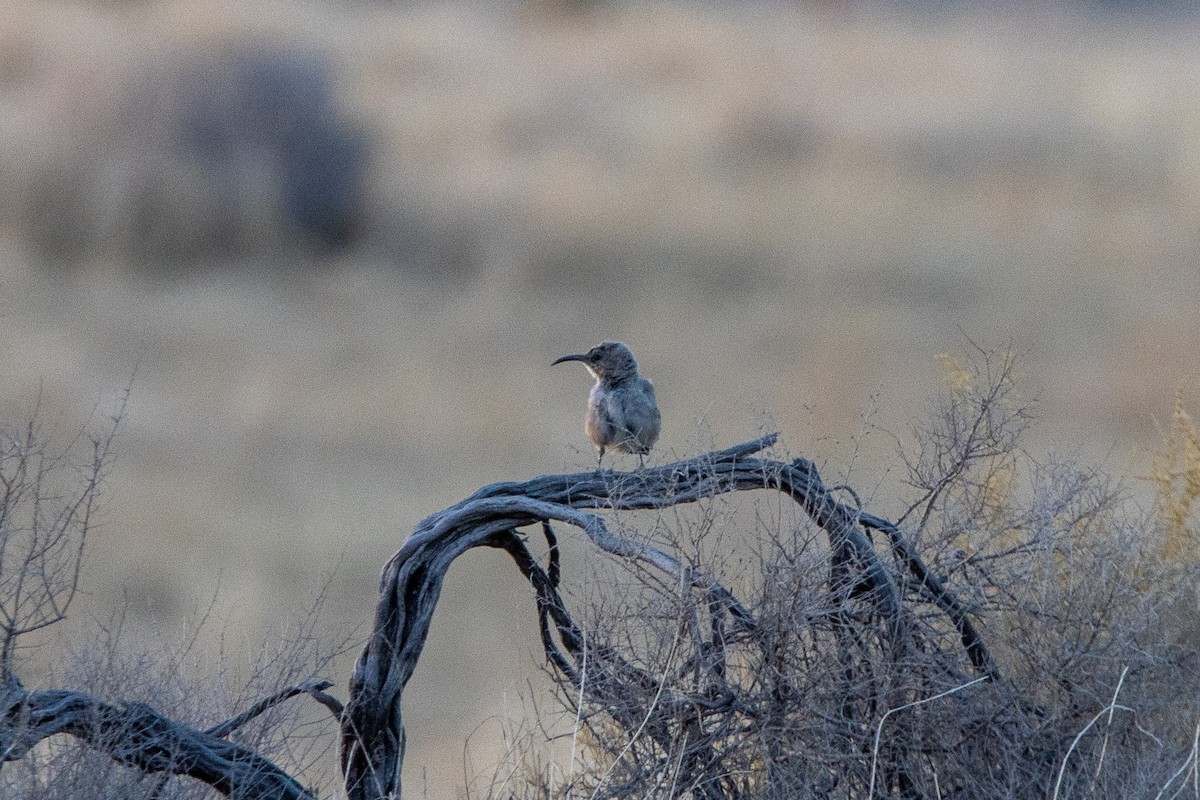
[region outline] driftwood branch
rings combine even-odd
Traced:
[[[658,548],[617,535],[593,509],[660,509],[736,491],[774,489],[789,495],[827,533],[830,545],[830,590],[834,608],[844,608],[850,599],[868,602],[882,624],[891,659],[901,660],[910,644],[900,583],[877,554],[866,527],[882,530],[926,594],[955,623],[975,669],[992,678],[997,672],[983,643],[953,596],[934,578],[894,525],[836,501],[810,461],[800,459],[787,463],[755,456],[776,442],[774,434],[724,450],[632,473],[601,471],[539,477],[529,481],[494,484],[420,523],[383,571],[373,631],[355,665],[342,726],[342,768],[350,800],[374,800],[399,796],[404,744],[401,697],[424,646],[446,571],[455,558],[474,546],[502,547],[537,591],[543,646],[552,665],[573,681],[585,643],[558,596],[557,544],[550,521],[578,527],[604,552],[651,567],[707,597],[712,635],[699,656],[717,676],[721,674],[727,625],[753,632],[756,623],[750,611],[717,581]],[[657,678],[624,661],[616,652],[601,650],[587,655],[605,664],[604,670],[589,670],[589,697],[600,700],[618,720],[667,745],[668,732],[650,725],[642,710],[631,710],[629,719],[616,697],[631,686],[642,687],[657,700],[667,704]],[[515,531],[540,522],[550,545],[550,566],[543,571]],[[715,758],[699,742],[683,753],[684,778]],[[689,704],[715,710],[728,702],[717,682],[712,697],[689,698]],[[700,787],[703,796],[722,797],[718,786]],[[555,643],[551,623],[563,647]]]
[[[224,795],[245,800],[315,800],[315,795],[274,763],[249,749],[222,738],[270,708],[298,694],[308,693],[327,705],[323,690],[332,685],[328,680],[287,687],[227,721],[205,731],[196,730],[164,716],[145,703],[133,702],[114,705],[78,692],[55,690],[25,692],[16,684],[10,684],[0,697],[0,763],[22,759],[38,742],[57,734],[71,734],[120,763],[151,773],[186,775],[208,784]]]

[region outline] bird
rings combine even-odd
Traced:
[[[582,362],[597,380],[590,392],[585,422],[586,433],[598,449],[597,470],[601,468],[604,455],[607,449],[639,455],[639,468],[644,466],[644,459],[659,438],[661,426],[661,415],[656,402],[653,384],[640,375],[631,349],[621,342],[605,341],[585,353],[562,356],[551,365],[572,361]]]

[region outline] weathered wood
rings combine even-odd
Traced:
[[[736,491],[774,488],[789,495],[828,533],[831,555],[831,590],[836,600],[864,599],[872,604],[886,631],[893,658],[901,658],[908,644],[900,585],[876,553],[859,510],[838,503],[823,484],[813,463],[801,458],[789,463],[755,457],[777,440],[771,435],[724,450],[632,473],[601,471],[537,477],[527,482],[496,483],[421,522],[383,569],[373,631],[356,664],[350,682],[350,698],[343,717],[341,759],[348,797],[357,800],[399,797],[404,745],[401,698],[423,648],[446,572],[455,558],[473,547],[488,546],[506,549],[538,592],[543,643],[554,666],[570,676],[573,666],[550,637],[547,618],[552,618],[569,655],[581,648],[578,633],[557,596],[557,550],[551,540],[551,572],[542,571],[515,534],[517,528],[542,522],[549,538],[554,538],[546,522],[557,521],[580,528],[598,548],[618,557],[642,563],[700,591],[708,596],[715,631],[723,630],[726,615],[734,625],[754,630],[752,614],[719,582],[653,546],[616,536],[592,509],[632,510],[665,508]],[[990,675],[996,674],[984,647],[949,594],[933,581],[915,553],[906,549],[903,561],[961,629],[974,665]],[[609,674],[634,684],[653,679],[612,654],[599,654],[609,659]],[[879,518],[871,517],[872,527],[888,530]],[[604,693],[604,687],[592,684],[590,691]],[[719,636],[711,646],[720,650]]]
[[[536,592],[541,641],[552,668],[580,689],[586,701],[659,752],[677,753],[678,779],[694,796],[715,799],[740,795],[721,766],[723,751],[713,732],[740,713],[736,685],[726,684],[726,643],[751,641],[763,630],[751,611],[713,577],[653,545],[619,535],[597,510],[658,510],[737,491],[773,489],[791,496],[828,535],[831,625],[845,651],[848,687],[864,666],[854,653],[863,650],[862,619],[877,625],[882,653],[895,667],[909,650],[912,633],[899,579],[877,554],[868,530],[884,531],[901,568],[915,577],[914,585],[953,622],[974,669],[991,678],[998,675],[985,646],[958,600],[932,575],[895,524],[836,501],[810,460],[780,462],[757,455],[776,441],[772,435],[717,452],[633,473],[595,471],[494,484],[421,522],[383,569],[373,630],[353,669],[347,706],[325,693],[328,681],[286,687],[225,722],[203,731],[172,721],[144,703],[113,704],[70,691],[26,691],[10,667],[11,645],[0,657],[0,762],[23,758],[39,741],[62,732],[77,737],[115,760],[150,773],[191,776],[230,797],[308,800],[314,795],[267,758],[222,738],[273,706],[303,692],[327,706],[341,724],[341,765],[349,800],[399,798],[405,739],[400,698],[422,652],[447,570],[456,557],[476,546],[507,551]],[[625,657],[617,647],[586,639],[559,596],[560,561],[553,521],[577,527],[601,551],[666,575],[696,598],[679,622],[694,650],[682,660],[696,681],[683,690]],[[533,556],[517,529],[539,522],[550,549],[545,569]],[[908,777],[903,758],[896,758],[892,783],[904,787]],[[879,701],[898,708],[885,685],[877,688]],[[9,641],[27,629],[9,624]],[[707,635],[700,619],[707,612]]]
[[[241,800],[315,800],[316,796],[271,761],[249,749],[221,738],[278,703],[301,693],[320,694],[332,684],[324,680],[288,687],[256,704],[250,710],[204,732],[166,718],[146,703],[132,702],[114,705],[78,692],[55,690],[26,692],[11,684],[0,697],[0,763],[22,759],[39,741],[59,733],[75,736],[118,762],[152,773],[189,776],[208,784],[222,794]]]
[[[981,637],[958,600],[927,567],[900,530],[894,523],[871,514],[861,513],[860,518],[861,524],[868,528],[879,530],[886,534],[893,549],[917,581],[919,586],[929,599],[944,611],[959,632],[960,640],[973,665],[979,673],[993,680],[999,678],[999,672]]]

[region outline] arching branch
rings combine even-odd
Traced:
[[[859,510],[837,502],[823,484],[814,465],[803,458],[787,463],[755,456],[776,442],[773,435],[720,451],[632,473],[604,471],[542,476],[526,482],[497,483],[422,521],[383,570],[373,632],[355,665],[342,730],[342,766],[349,798],[371,800],[399,796],[404,744],[401,698],[423,648],[446,572],[454,559],[470,548],[484,546],[505,548],[537,591],[543,645],[552,664],[568,677],[574,673],[574,657],[582,651],[581,637],[557,593],[557,551],[548,522],[557,521],[580,528],[597,547],[617,557],[637,561],[703,593],[708,599],[713,637],[708,650],[720,654],[726,621],[749,631],[755,626],[752,614],[719,582],[657,548],[616,535],[593,509],[631,510],[667,508],[739,490],[776,489],[792,497],[829,536],[831,565],[831,592],[835,601],[866,600],[883,623],[893,660],[902,658],[909,644],[899,582],[876,553]],[[933,580],[917,555],[906,548],[902,561],[959,627],[975,668],[995,676],[988,653],[954,599]],[[550,571],[542,571],[514,530],[535,523],[542,523],[552,546]],[[653,687],[656,680],[612,653],[591,653],[607,662],[600,674],[615,682]],[[871,527],[887,530],[895,548],[904,537],[877,517],[870,517]],[[692,763],[700,764],[707,755],[701,750],[688,751]],[[566,653],[555,643],[548,624],[552,620]],[[592,681],[592,696],[603,696],[605,685]]]

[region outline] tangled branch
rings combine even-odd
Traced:
[[[497,547],[507,551],[537,592],[542,642],[552,666],[577,683],[577,665],[584,656],[584,641],[557,592],[559,573],[556,540],[549,523],[560,522],[579,528],[600,549],[619,558],[639,562],[706,596],[712,633],[704,659],[718,678],[723,668],[724,637],[728,628],[754,630],[754,616],[728,589],[703,572],[683,566],[678,559],[653,546],[617,536],[593,509],[632,510],[662,509],[736,491],[774,489],[791,496],[827,534],[830,546],[830,594],[836,608],[853,599],[867,602],[883,625],[891,659],[900,660],[908,650],[910,637],[899,583],[877,554],[865,527],[884,530],[923,590],[954,622],[975,668],[989,678],[997,675],[989,653],[956,600],[930,573],[893,524],[835,501],[811,461],[800,459],[787,463],[755,456],[776,441],[774,434],[721,451],[629,474],[608,471],[542,476],[523,483],[497,483],[422,521],[383,570],[373,631],[355,666],[342,727],[342,767],[349,798],[369,800],[399,796],[405,737],[400,699],[423,649],[446,572],[455,558],[475,546]],[[615,651],[594,648],[585,656],[605,668],[589,670],[588,697],[606,707],[619,722],[665,744],[670,732],[621,700],[631,687],[642,687],[657,699],[662,691],[658,679],[624,660]],[[550,567],[542,569],[516,532],[518,528],[540,523],[550,545]],[[730,701],[716,680],[710,697],[699,700],[713,710]],[[687,757],[695,770],[714,755],[694,746]],[[842,620],[850,639],[849,620]]]

